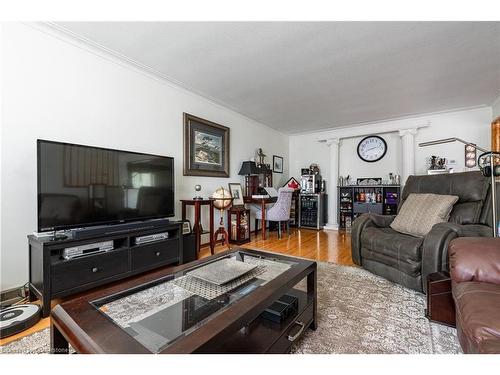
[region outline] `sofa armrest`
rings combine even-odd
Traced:
[[[354,220],[352,227],[351,236],[351,250],[353,262],[358,265],[361,265],[361,235],[364,229],[368,227],[387,227],[391,224],[395,217],[395,216],[386,215],[382,215],[369,213],[370,214],[364,214]]]
[[[457,283],[471,281],[484,282],[496,284],[500,284],[500,238],[489,238],[465,237],[452,240],[449,247],[450,271],[452,280]]]

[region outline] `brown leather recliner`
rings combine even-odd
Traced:
[[[462,349],[466,353],[500,353],[500,238],[478,238],[470,237],[454,239],[450,244],[449,248],[450,272],[452,280],[452,292],[455,303],[457,332]]]

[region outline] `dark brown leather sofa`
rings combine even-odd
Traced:
[[[392,229],[389,225],[394,220],[394,216],[385,216],[373,214],[365,214],[356,219],[353,224],[351,238],[352,259],[354,263],[378,275],[412,289],[425,292],[426,288],[425,282],[427,275],[434,272],[448,270],[448,246],[450,241],[458,237],[484,237],[492,236],[491,217],[491,197],[489,191],[489,179],[485,177],[479,172],[460,173],[423,176],[410,176],[407,181],[402,194],[400,207],[411,193],[427,193],[457,195],[459,199],[451,212],[449,222],[435,225],[427,235],[422,238],[402,234]]]
[[[449,248],[450,270],[452,281],[452,292],[455,303],[457,332],[462,349],[466,353],[500,353],[500,238],[460,238],[452,241]]]

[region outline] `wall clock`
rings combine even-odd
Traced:
[[[381,159],[385,156],[387,149],[387,145],[384,139],[378,136],[367,136],[360,141],[357,148],[357,152],[359,157],[363,160],[367,162],[375,162]]]

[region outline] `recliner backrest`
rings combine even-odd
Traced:
[[[401,199],[400,208],[410,193],[428,193],[448,195],[457,195],[459,199],[451,212],[449,221],[459,224],[486,224],[487,217],[483,211],[488,210],[486,202],[490,202],[491,199],[488,200],[489,190],[489,179],[485,177],[478,171],[470,172],[432,175],[409,176],[406,182]]]

